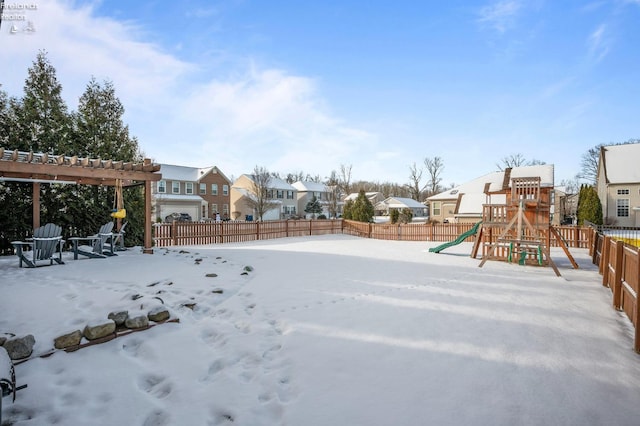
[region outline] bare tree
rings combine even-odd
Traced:
[[[253,174],[251,175],[252,183],[250,190],[251,194],[245,198],[247,206],[255,211],[258,220],[262,221],[265,213],[278,207],[280,205],[273,200],[273,191],[270,187],[272,176],[267,169],[256,165]]]
[[[581,162],[581,171],[578,177],[586,181],[590,184],[595,185],[596,183],[598,171],[598,165],[600,154],[601,148],[606,145],[602,144],[598,144],[590,149],[582,155]]]
[[[498,170],[503,171],[508,168],[519,167],[525,165],[526,161],[525,157],[522,154],[518,153],[516,154],[511,154],[502,158],[501,163],[497,163]]]
[[[444,168],[444,164],[439,156],[432,159],[428,157],[424,161],[425,167],[427,172],[429,176],[429,180],[427,184],[429,196],[435,194],[439,191],[441,180],[442,182],[441,174]]]
[[[422,177],[423,173],[423,169],[417,167],[415,161],[410,168],[409,184],[406,185],[410,196],[410,198],[414,199],[418,201],[422,201],[421,196],[424,188],[422,187],[421,182]]]
[[[339,213],[339,206],[338,204],[342,194],[341,191],[340,181],[338,177],[337,173],[334,169],[330,175],[327,179],[325,183],[328,193],[328,210],[331,217],[337,218]]]
[[[347,195],[351,193],[351,181],[352,165],[347,165],[341,164],[340,169],[339,181],[340,183],[340,188],[343,192],[343,193]]]

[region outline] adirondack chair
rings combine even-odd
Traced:
[[[38,261],[48,261],[50,266],[55,262],[59,264],[65,264],[62,260],[62,249],[64,242],[62,238],[62,227],[49,223],[41,227],[35,229],[33,233],[33,237],[24,242],[20,241],[13,241],[12,244],[16,250],[16,254],[19,258],[19,266],[22,267],[23,263],[32,268],[44,265],[38,265]],[[31,247],[31,253],[26,249]]]
[[[85,237],[72,237],[68,239],[73,243],[74,260],[78,260],[78,255],[83,255],[90,258],[104,258],[107,256],[112,256],[116,254],[113,251],[113,246],[112,242],[113,236],[112,230],[114,225],[111,221],[104,224],[100,229],[97,234]],[[92,246],[92,251],[86,251],[81,248],[81,242],[86,242]],[[109,250],[104,250],[107,242],[110,244]]]
[[[124,243],[125,227],[126,228],[128,224],[128,222],[124,222],[118,232],[114,232],[111,241],[107,241],[114,246],[113,250],[116,251],[123,251],[125,250]]]

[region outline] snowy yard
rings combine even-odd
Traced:
[[[16,366],[18,384],[28,383],[13,402],[3,399],[2,425],[289,425],[293,426],[460,425],[639,425],[640,357],[633,351],[632,328],[627,318],[611,308],[611,296],[585,250],[571,250],[581,268],[574,271],[560,249],[551,251],[563,277],[556,277],[552,269],[491,262],[478,269],[479,259],[470,259],[471,243],[464,243],[434,255],[427,250],[441,243],[383,241],[336,235],[221,245],[156,249],[154,255],[144,255],[134,248],[108,259],[77,259],[65,252],[65,265],[19,270],[16,256],[0,258],[0,334],[35,335],[36,342],[32,359]],[[59,351],[46,358],[35,356],[52,350],[54,337],[83,328],[85,324],[116,310],[142,311],[164,302],[179,323],[167,323],[70,353]],[[254,269],[243,275],[245,265]]]

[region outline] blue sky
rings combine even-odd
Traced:
[[[556,184],[579,173],[581,155],[593,146],[639,138],[640,96],[640,0],[566,1],[537,0],[467,1],[324,1],[320,2],[236,0],[222,1],[99,1],[39,0],[36,10],[4,12],[24,15],[36,31],[9,34],[10,22],[4,19],[0,33],[0,85],[11,95],[20,96],[27,70],[39,50],[45,48],[63,86],[65,100],[73,110],[90,77],[112,80],[126,111],[125,119],[146,155],[158,162],[204,167],[215,164],[230,177],[249,172],[257,165],[283,174],[300,171],[325,177],[342,164],[351,165],[354,179],[407,183],[412,162],[421,165],[425,157],[441,157],[444,163],[443,184],[462,183],[495,170],[503,157],[516,154],[555,165]]]

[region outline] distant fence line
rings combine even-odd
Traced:
[[[331,220],[288,220],[255,222],[229,221],[201,223],[197,222],[178,222],[153,224],[153,239],[156,247],[161,247],[185,245],[214,244],[263,240],[278,238],[335,234],[344,234],[368,238],[387,240],[447,242],[455,239],[461,234],[470,230],[474,224],[462,224],[458,223],[440,224],[412,223],[406,224],[368,223],[339,219]],[[590,247],[589,228],[570,226],[562,226],[556,228],[568,247],[585,248]],[[465,242],[474,242],[474,236],[466,238]],[[556,244],[556,240],[552,240],[552,245]]]
[[[611,289],[612,295],[612,305],[614,309],[625,312],[635,328],[634,345],[634,350],[640,354],[640,308],[639,304],[640,284],[640,249],[613,236],[605,234],[591,227],[592,242],[589,248],[593,263],[599,266],[599,273],[603,276],[602,285]]]

